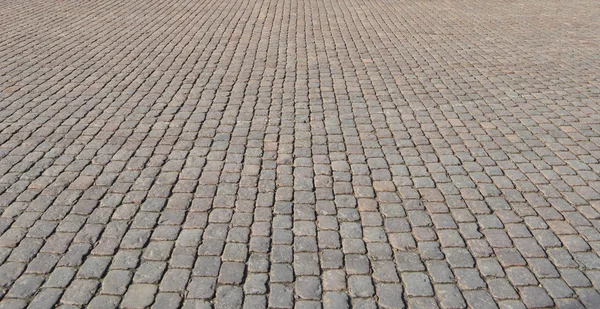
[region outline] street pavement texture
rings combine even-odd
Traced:
[[[600,308],[600,2],[579,0],[146,0],[116,1],[0,0],[0,308],[153,308],[457,308]]]

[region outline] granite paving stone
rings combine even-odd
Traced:
[[[0,0],[0,308],[326,308],[600,308],[600,2],[581,0],[450,0],[142,0],[120,1]]]

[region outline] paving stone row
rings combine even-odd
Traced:
[[[254,308],[600,308],[600,5],[594,1],[524,0],[507,1],[343,0],[152,0],[116,1],[0,0],[0,308]]]

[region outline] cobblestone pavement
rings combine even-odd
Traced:
[[[450,0],[154,0],[115,1],[0,0],[0,308],[303,308],[542,308],[600,308],[600,2],[579,0]]]

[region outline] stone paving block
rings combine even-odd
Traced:
[[[157,290],[157,286],[149,284],[133,284],[129,286],[128,290],[124,296],[120,307],[127,308],[144,308],[151,305],[154,301],[154,297]]]
[[[551,1],[517,0],[507,4],[489,0],[464,2],[355,0],[205,1],[170,0],[96,1],[84,5],[54,0],[0,2],[0,234],[0,308],[468,308],[595,308],[600,301],[600,143],[599,24],[600,8],[595,1]]]

